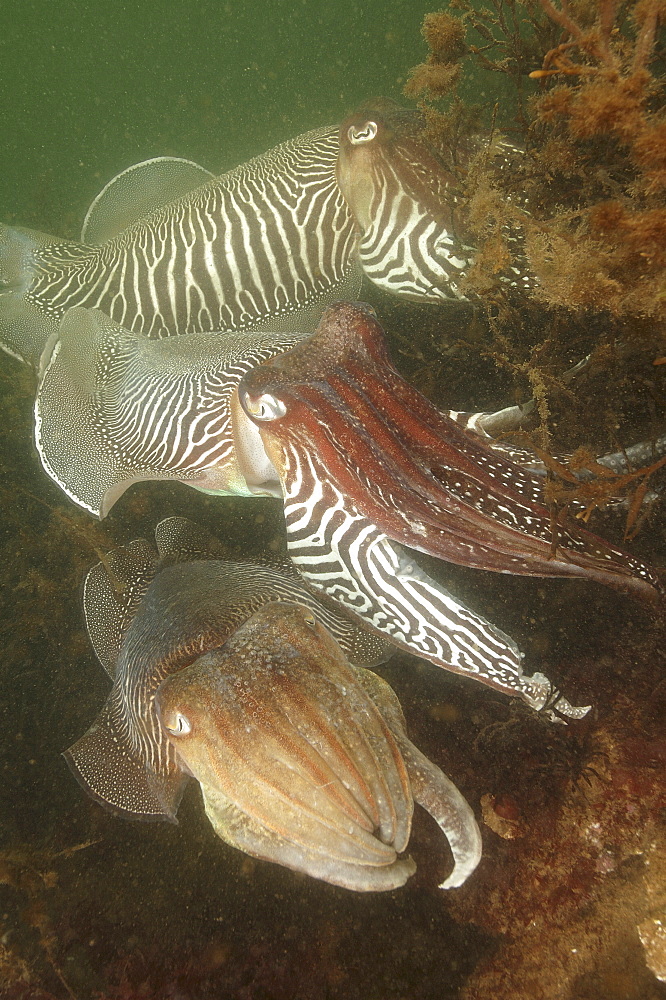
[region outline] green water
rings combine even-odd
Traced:
[[[502,839],[484,826],[484,862],[469,886],[446,895],[436,888],[449,863],[436,829],[419,815],[410,848],[420,868],[404,890],[384,895],[358,896],[249,859],[216,840],[192,785],[175,825],[134,823],[107,813],[83,794],[59,754],[89,727],[110,687],[87,644],[81,617],[81,581],[99,551],[151,533],[158,519],[180,513],[206,525],[224,541],[232,558],[279,550],[283,526],[277,503],[209,499],[180,486],[151,484],[129,490],[101,527],[72,507],[41,470],[31,447],[33,382],[29,373],[4,356],[0,360],[2,490],[0,532],[3,573],[0,626],[4,662],[0,682],[0,1000],[208,1000],[514,1000],[662,1000],[666,992],[646,969],[635,930],[633,893],[640,880],[626,827],[648,823],[640,808],[655,790],[612,774],[611,792],[570,791],[568,747],[581,744],[581,758],[603,772],[606,746],[587,748],[588,729],[553,727],[490,690],[458,679],[406,656],[397,656],[384,670],[403,703],[413,741],[452,776],[479,814],[482,795],[513,795],[524,769],[530,767],[532,802],[522,840]],[[338,121],[361,101],[378,94],[399,99],[407,71],[426,54],[419,30],[428,0],[233,3],[4,1],[0,2],[0,219],[75,238],[89,202],[110,177],[134,162],[160,154],[181,155],[219,172],[309,128]],[[452,589],[517,638],[530,664],[566,684],[567,695],[595,703],[594,719],[634,715],[633,699],[654,704],[655,730],[664,700],[654,619],[601,588],[446,570]],[[377,296],[399,365],[443,406],[500,405],[515,385],[476,342],[474,326],[455,328],[440,310],[395,305]],[[611,891],[590,903],[592,929],[576,916],[579,897],[594,883],[597,855],[575,835],[578,805],[586,823],[605,823],[619,859]],[[663,518],[637,541],[637,550],[647,559],[664,552]],[[499,977],[487,992],[475,993],[472,977],[496,958]],[[558,978],[576,979],[568,963],[582,940],[578,992],[558,991]],[[614,403],[631,423],[636,389],[629,384]],[[569,813],[560,840],[553,835],[560,793]],[[475,95],[492,105],[497,93],[477,77]],[[644,749],[647,776],[664,763]],[[621,672],[631,666],[633,690],[628,691]],[[621,538],[620,518],[609,526]],[[603,399],[605,383],[591,387]]]
[[[429,3],[398,0],[385,4],[340,0],[330,3],[265,0],[259,3],[185,2],[48,2],[5,3],[0,44],[0,117],[2,121],[2,172],[0,178],[0,215],[4,218],[29,219],[72,230],[103,182],[127,165],[152,156],[170,154],[193,159],[217,173],[307,129],[337,121],[368,96],[382,95],[399,98],[406,73],[426,52],[418,28]]]

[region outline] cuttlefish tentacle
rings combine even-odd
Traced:
[[[408,771],[414,800],[434,818],[446,836],[454,859],[454,869],[439,887],[445,889],[460,886],[478,865],[482,850],[481,835],[469,805],[455,785],[410,742],[406,735],[404,718],[400,704],[392,688],[376,674],[367,670],[361,670],[361,682],[381,711],[384,718],[395,736]]]
[[[315,337],[246,374],[238,387],[241,403],[259,428],[267,452],[281,476],[286,494],[300,493],[312,509],[318,485],[304,474],[305,462],[299,462],[300,482],[295,483],[296,466],[285,457],[287,449],[309,458],[318,478],[326,475],[359,512],[396,541],[420,551],[464,565],[513,574],[588,578],[653,600],[662,591],[657,575],[633,556],[577,526],[561,524],[539,502],[543,483],[474,439],[401,378],[390,362],[384,346],[381,327],[367,308],[341,302],[326,311]]]
[[[533,398],[525,403],[507,407],[494,411],[460,411],[450,410],[445,413],[475,439],[480,437],[494,452],[501,454],[511,462],[526,469],[535,476],[544,477],[548,471],[546,465],[529,445],[501,439],[523,430],[528,430],[533,427],[537,401]],[[619,475],[624,475],[654,463],[666,455],[666,433],[656,437],[642,441],[615,452],[606,453],[595,457],[595,465],[601,465]],[[569,469],[574,475],[582,480],[593,477],[587,470]],[[561,378],[565,385],[570,379],[571,374],[585,365],[589,359],[586,359]],[[568,456],[554,455],[556,461],[566,464]]]

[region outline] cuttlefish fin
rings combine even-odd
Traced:
[[[215,176],[212,173],[190,160],[166,156],[149,159],[136,164],[124,170],[108,182],[89,207],[82,228],[81,241],[89,245],[99,245],[114,237],[138,220],[147,216],[157,209],[189,193]]]
[[[124,546],[109,552],[104,559],[90,570],[84,584],[84,612],[88,634],[97,658],[110,676],[114,678],[117,661],[125,631],[135,616],[140,604],[156,573],[158,561],[154,548],[144,539],[137,539]]]
[[[482,856],[482,842],[479,828],[471,808],[454,783],[407,738],[404,716],[398,699],[391,687],[381,678],[369,670],[359,669],[358,673],[363,686],[377,706],[396,739],[408,774],[414,801],[423,807],[435,820],[446,837],[453,856],[454,866],[452,872],[439,886],[444,889],[461,886],[477,866]]]
[[[163,564],[169,564],[210,559],[225,559],[224,548],[218,540],[204,528],[197,525],[185,518],[174,516],[160,521],[155,530],[155,538],[159,554]]]
[[[29,298],[29,290],[38,271],[36,259],[41,248],[61,241],[40,232],[6,226],[0,222],[0,347],[13,357],[23,362],[37,366],[45,344],[58,331],[58,320],[42,312]]]
[[[135,481],[178,478],[177,470],[170,470],[159,447],[154,455],[142,453],[141,420],[136,410],[141,406],[141,392],[161,392],[169,399],[167,389],[187,367],[187,358],[181,355],[182,345],[149,340],[124,329],[100,311],[78,307],[69,310],[62,319],[58,338],[53,340],[49,356],[43,360],[43,372],[35,403],[35,444],[45,470],[71,499],[99,518],[103,518],[117,500]],[[212,348],[210,337],[194,335],[198,345]],[[193,356],[192,365],[199,359]]]
[[[137,338],[128,333],[98,310],[75,308],[66,313],[61,323],[59,336],[45,365],[35,404],[35,444],[45,469],[70,498],[98,517],[102,517],[134,480],[142,477],[128,469],[121,450],[108,440],[103,401],[99,395],[104,379],[114,384],[120,381],[139,351]]]
[[[183,772],[175,768],[160,773],[151,769],[142,757],[135,753],[128,736],[117,722],[112,694],[91,728],[63,754],[74,775],[85,790],[99,803],[118,812],[145,819],[165,819],[176,823],[176,813],[188,778]]]

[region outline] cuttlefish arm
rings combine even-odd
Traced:
[[[511,461],[528,469],[538,476],[544,476],[548,470],[529,445],[518,445],[513,441],[500,440],[505,436],[509,437],[519,431],[533,430],[538,412],[537,401],[534,397],[524,402],[492,411],[446,411],[448,416],[468,433],[481,438],[494,450],[503,454]],[[620,450],[595,457],[595,462],[620,475],[626,474],[651,465],[666,455],[666,433],[637,443]],[[587,355],[576,364],[558,376],[560,383],[566,386],[574,383],[578,375],[589,367],[593,355]],[[578,478],[587,479],[586,471],[571,469]],[[566,462],[567,456],[556,457],[558,461]]]
[[[514,437],[516,432],[533,430],[537,414],[537,401],[534,397],[520,404],[508,406],[494,411],[446,411],[447,415],[464,429],[466,433],[482,438],[489,447],[503,455],[510,461],[528,470],[536,476],[545,476],[548,471],[546,465],[529,445],[501,439]],[[595,462],[620,476],[652,465],[666,455],[666,433],[637,443],[620,450],[596,456]],[[558,377],[562,385],[568,385],[575,381],[576,377],[589,366],[592,355],[588,355]],[[569,469],[576,477],[584,480],[593,477],[587,470]],[[568,456],[556,456],[556,460],[566,464]],[[576,509],[575,501],[572,506]]]
[[[348,505],[398,543],[461,565],[521,575],[583,577],[653,600],[664,592],[656,573],[632,555],[581,528],[561,522],[540,504],[542,481],[486,447],[409,385],[391,365],[384,345],[382,329],[368,308],[341,302],[325,312],[316,334],[295,348],[260,365],[243,377],[237,393],[247,416],[258,425],[266,451],[281,478],[285,496],[300,507],[299,537],[319,538],[324,514],[320,500],[323,483],[332,483]],[[343,535],[345,516],[341,511],[335,531]]]
[[[356,891],[381,891],[401,886],[416,868],[411,858],[401,857],[409,842],[414,798],[425,805],[449,839],[455,868],[442,887],[459,886],[477,865],[482,851],[479,830],[469,807],[453,784],[415,749],[406,736],[400,706],[387,684],[350,665],[337,643],[306,607],[275,602],[260,609],[218,650],[210,652],[163,682],[155,696],[159,719],[174,748],[180,765],[200,783],[207,816],[221,839],[250,854]]]
[[[289,555],[305,581],[316,590],[322,591],[395,645],[456,673],[470,677],[505,694],[521,697],[535,711],[545,709],[551,717],[582,718],[590,706],[575,707],[555,690],[543,673],[523,674],[522,654],[510,636],[463,604],[441,585],[422,570],[409,552],[390,540],[379,528],[358,512],[333,484],[325,482],[318,496],[321,521],[314,533],[307,526],[307,507],[296,498],[285,497],[285,514]]]
[[[410,741],[406,734],[406,724],[399,701],[392,688],[380,677],[372,671],[360,668],[358,672],[362,684],[381,712],[396,739],[409,774],[411,788],[414,800],[434,818],[447,838],[454,860],[454,868],[446,879],[440,884],[440,888],[446,889],[460,886],[475,869],[480,859],[482,851],[481,835],[471,808],[453,782]]]

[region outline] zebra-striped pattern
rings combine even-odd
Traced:
[[[469,223],[470,197],[463,178],[475,155],[484,149],[479,140],[460,143],[447,168],[441,155],[435,155],[420,116],[380,101],[376,107],[365,108],[366,117],[358,113],[341,126],[338,180],[361,231],[358,254],[367,277],[391,293],[418,300],[464,299],[471,291],[462,282],[475,258],[478,233]],[[506,194],[506,204],[515,203],[508,222],[500,227],[511,261],[497,273],[498,281],[526,292],[535,287],[526,252],[521,221],[525,211],[524,200],[514,194]],[[512,179],[525,160],[524,152],[504,142],[496,142],[486,150],[488,166],[498,181],[506,174]]]
[[[359,255],[365,273],[373,282],[391,293],[418,300],[438,301],[465,298],[460,284],[473,259],[474,249],[466,244],[460,223],[460,197],[458,179],[436,159],[424,138],[424,131],[418,115],[383,105],[367,109],[368,118],[358,114],[341,126],[338,181],[360,228]]]
[[[289,555],[307,583],[331,597],[390,640],[424,658],[453,671],[474,678],[505,693],[521,696],[532,708],[541,709],[552,698],[552,685],[541,673],[527,678],[522,672],[521,655],[515,643],[508,636],[464,606],[420,569],[400,546],[390,541],[380,529],[357,511],[329,480],[313,455],[301,455],[289,444],[284,453],[283,485],[285,492],[285,514]],[[556,699],[557,711],[576,717],[588,710],[573,708],[564,698]]]
[[[254,329],[264,321],[288,316],[320,302],[333,300],[356,287],[356,226],[335,179],[338,142],[336,128],[323,128],[298,137],[242,165],[149,215],[97,248],[56,245],[44,246],[35,253],[37,274],[27,298],[54,317],[75,305],[96,307],[132,331],[151,337],[201,332]]]
[[[72,499],[97,516],[103,516],[124,489],[137,479],[175,479],[216,492],[248,493],[245,483],[238,471],[229,400],[244,374],[294,344],[298,337],[236,334],[222,340],[210,334],[154,341],[134,336],[106,319],[102,314],[81,309],[69,314],[63,322],[63,330],[45,370],[35,404],[35,442],[45,469]]]
[[[388,158],[384,157],[370,168],[373,194],[368,213],[369,221],[359,242],[359,256],[365,273],[372,282],[391,293],[410,298],[432,300],[461,299],[465,297],[460,289],[460,283],[473,258],[474,250],[457,240],[430,211],[403,186],[398,169]]]
[[[197,530],[182,518],[170,518],[158,525],[156,532],[162,558],[178,560],[175,565],[159,565],[151,545],[140,540],[110,554],[89,572],[84,589],[84,608],[88,632],[105,668],[113,673],[114,685],[100,720],[128,767],[137,769],[138,779],[132,782],[108,781],[104,760],[95,760],[95,744],[85,737],[69,751],[69,758],[85,785],[99,798],[124,811],[144,815],[168,814],[169,808],[156,791],[181,775],[175,752],[161,726],[155,706],[155,694],[164,679],[211,650],[217,648],[260,607],[275,600],[306,605],[335,638],[354,663],[374,663],[383,656],[384,644],[355,626],[342,611],[338,614],[322,604],[291,572],[254,564],[225,562],[201,552],[198,560],[180,562],[179,541]],[[118,579],[125,588],[118,594]]]
[[[166,365],[151,370],[141,350],[109,356],[109,374],[95,397],[94,431],[97,440],[102,446],[121,458],[127,468],[182,479],[196,477],[202,470],[224,466],[234,450],[230,419],[229,399],[244,374],[290,344],[282,342],[272,349],[260,348],[224,351],[215,366],[198,368],[196,357],[188,352],[186,370],[169,371]]]

